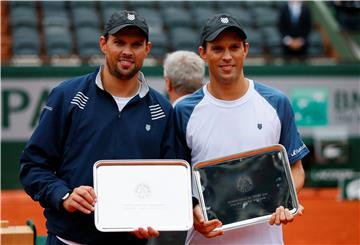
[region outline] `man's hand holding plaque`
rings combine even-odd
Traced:
[[[293,221],[295,215],[291,214],[289,210],[290,209],[288,209],[281,206],[276,209],[276,210],[272,215],[269,221],[270,226],[271,225],[275,224],[278,225],[282,224],[286,224]],[[299,204],[299,208],[297,214],[301,216],[303,213],[304,208],[303,206]]]
[[[224,233],[224,231],[220,229],[215,231],[216,228],[220,228],[222,225],[221,221],[217,219],[209,220],[210,221],[205,221],[200,205],[196,205],[193,210],[194,220],[194,227],[199,233],[203,234],[206,238],[211,238],[225,234]]]
[[[220,220],[216,219],[205,221],[202,212],[200,205],[196,205],[193,210],[194,216],[194,226],[195,230],[204,235],[205,237],[210,238],[223,235],[225,233],[221,228],[222,224]],[[272,215],[269,221],[269,224],[272,225],[276,224],[277,225],[291,223],[294,219],[294,215],[290,213],[289,209],[286,209],[280,205]],[[296,215],[302,215],[304,208],[302,205],[299,205],[299,209]],[[219,227],[221,229],[215,229]]]
[[[151,227],[146,228],[148,229],[140,228],[139,228],[130,233],[134,234],[137,238],[142,239],[150,239],[152,237],[158,237],[160,235],[159,231],[156,230]]]

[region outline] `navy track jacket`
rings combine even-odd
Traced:
[[[100,232],[95,228],[93,214],[87,215],[80,212],[69,213],[62,206],[62,197],[76,187],[83,185],[93,186],[93,178],[92,167],[95,162],[102,159],[175,159],[174,140],[173,111],[169,102],[160,94],[148,86],[141,73],[139,71],[139,80],[141,84],[140,92],[119,112],[116,102],[111,95],[95,83],[98,70],[93,73],[65,81],[53,89],[42,112],[38,126],[25,147],[20,160],[20,179],[26,191],[34,200],[39,202],[45,209],[44,213],[47,219],[47,228],[49,232],[71,241],[88,244],[145,244],[146,240],[138,240],[134,235],[127,233],[116,233]],[[115,196],[117,188],[126,188],[126,186],[114,186],[113,191]]]

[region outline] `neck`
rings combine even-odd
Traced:
[[[110,93],[111,95],[119,97],[130,97],[134,95],[138,91],[140,84],[138,80],[138,75],[136,74],[135,76],[128,80],[122,80],[110,74],[110,73],[105,66],[101,73],[101,79],[104,90]]]
[[[249,83],[248,80],[243,77],[242,77],[236,81],[232,82],[218,82],[214,80],[213,81],[210,75],[210,81],[207,86],[208,91],[216,98],[222,100],[235,100],[241,98],[247,91],[249,87]]]
[[[181,93],[181,94],[174,92],[169,92],[169,99],[172,105],[178,98],[179,98],[187,94],[184,93]]]

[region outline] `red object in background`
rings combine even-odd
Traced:
[[[286,245],[315,245],[336,244],[351,245],[360,244],[360,201],[338,201],[339,190],[334,188],[305,188],[299,195],[300,202],[305,208],[304,215],[296,217],[293,222],[283,226],[284,234],[284,240]],[[21,190],[6,190],[1,192],[1,220],[8,220],[10,225],[25,225],[26,220],[32,219],[37,229],[38,235],[46,236],[45,220],[41,206],[35,202]]]

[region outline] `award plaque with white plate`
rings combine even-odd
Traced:
[[[93,168],[94,180],[94,188],[97,199],[94,212],[95,224],[97,229],[104,232],[127,231],[132,231],[141,227],[145,228],[150,227],[160,231],[174,231],[189,230],[193,224],[191,184],[191,169],[188,163],[182,160],[100,160],[95,163]]]

